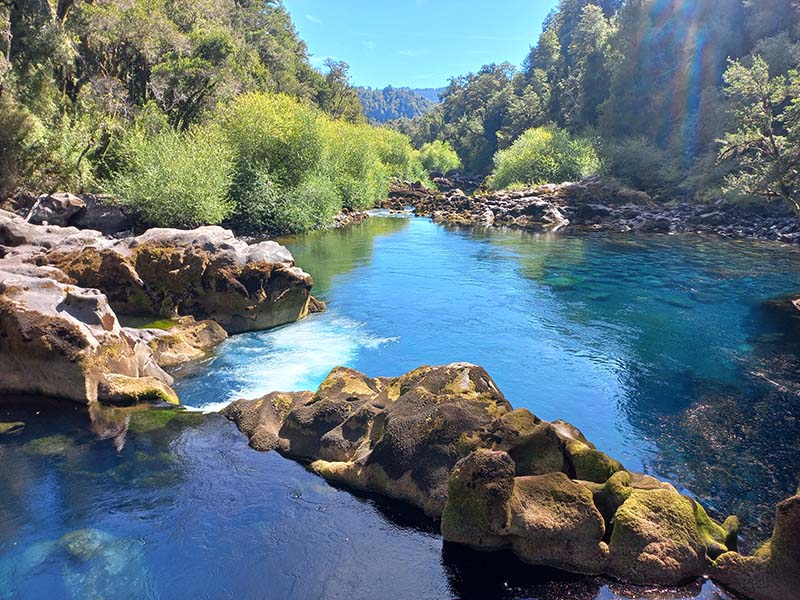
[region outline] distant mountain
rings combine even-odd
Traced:
[[[442,88],[425,88],[411,89],[412,92],[429,100],[434,103],[440,103],[440,95],[444,92],[446,88]]]
[[[364,109],[364,113],[370,121],[382,123],[403,117],[412,118],[430,111],[439,100],[438,93],[442,90],[432,89],[424,89],[396,88],[389,86],[381,90],[361,87],[356,88]]]

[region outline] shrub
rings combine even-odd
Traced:
[[[388,170],[382,162],[374,138],[374,128],[366,125],[355,125],[342,121],[332,121],[326,120],[323,127],[324,137],[324,170],[341,199],[343,206],[353,209],[365,209],[373,207],[376,201],[387,196],[389,189],[389,178]]]
[[[682,180],[681,174],[677,170],[668,153],[643,137],[634,137],[607,144],[603,147],[604,167],[606,173],[635,188],[653,193],[665,192],[669,194],[673,193]]]
[[[567,132],[554,128],[531,128],[518,138],[510,148],[498,152],[495,156],[495,170],[492,177],[492,186],[497,190],[516,184],[531,185],[550,182],[560,182],[578,179],[597,173],[600,167],[600,162],[592,142],[585,138],[572,139]]]
[[[420,157],[423,167],[429,172],[436,172],[445,173],[460,169],[462,165],[458,155],[449,143],[444,141],[436,140],[436,141],[424,144],[420,150]]]
[[[230,214],[233,204],[227,199],[234,173],[233,155],[217,129],[212,127],[190,129],[183,134],[169,129],[148,138],[140,132],[132,133],[124,143],[125,168],[108,181],[107,188],[121,203],[133,209],[147,224],[176,227],[192,227],[205,224],[218,224]]]
[[[254,175],[250,183],[242,194],[237,206],[238,211],[237,220],[240,225],[251,231],[278,233],[288,233],[301,232],[322,227],[331,223],[342,208],[340,197],[328,178],[318,175],[310,178],[294,187],[287,189],[273,181],[267,173],[262,172]]]
[[[37,121],[27,110],[13,102],[7,95],[0,97],[0,200],[20,189],[32,175],[35,152],[33,141],[37,127]]]
[[[408,137],[403,134],[384,127],[374,127],[372,131],[379,158],[387,170],[389,176],[404,180],[427,182],[428,178],[417,151],[413,148]]]
[[[286,95],[254,93],[240,96],[222,110],[219,121],[230,145],[236,154],[237,176],[247,178],[250,173],[267,173],[273,182],[286,187],[296,186],[319,168],[323,145],[320,116],[313,108]]]

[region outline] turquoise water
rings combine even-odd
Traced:
[[[718,517],[731,512],[743,517],[745,543],[752,546],[769,531],[775,502],[791,494],[800,481],[800,394],[795,380],[800,356],[798,318],[764,302],[800,289],[800,254],[789,247],[680,236],[540,236],[517,232],[442,228],[422,218],[374,218],[350,228],[284,240],[301,266],[315,276],[317,295],[329,303],[329,312],[277,330],[231,338],[208,360],[181,370],[177,387],[184,402],[198,410],[215,410],[238,396],[254,397],[272,390],[314,389],[333,366],[344,364],[373,375],[398,375],[420,365],[467,361],[484,365],[510,400],[546,419],[564,418],[579,426],[598,446],[631,468],[659,475],[704,501]],[[235,428],[215,414],[153,431],[110,417],[92,433],[84,412],[10,407],[0,410],[0,421],[25,421],[23,432],[0,439],[0,598],[470,598],[511,599],[726,598],[713,584],[700,582],[683,589],[651,593],[522,566],[507,554],[487,555],[443,545],[434,525],[408,507],[335,489],[288,460],[250,450]]]

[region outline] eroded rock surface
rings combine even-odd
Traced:
[[[152,229],[137,237],[112,239],[96,231],[48,225],[34,225],[11,213],[0,211],[0,302],[3,327],[0,331],[0,365],[6,371],[0,383],[0,392],[45,395],[85,402],[103,401],[122,402],[160,399],[176,401],[169,377],[161,368],[198,358],[231,333],[266,329],[298,320],[310,312],[324,311],[324,304],[311,297],[312,278],[296,266],[289,251],[272,241],[249,245],[221,227],[204,227],[194,230]],[[170,331],[122,329],[116,315],[175,319]]]
[[[277,450],[286,456],[310,463],[311,469],[330,481],[409,502],[440,521],[444,539],[485,550],[510,548],[525,562],[586,574],[606,574],[632,583],[672,585],[705,574],[712,560],[735,548],[737,522],[733,517],[721,525],[712,520],[699,503],[678,493],[670,484],[625,470],[621,464],[596,449],[575,427],[565,422],[546,423],[525,409],[513,409],[484,369],[464,363],[438,367],[423,367],[398,378],[371,378],[349,369],[336,368],[315,392],[274,393],[255,401],[239,400],[224,411],[258,450]]]
[[[47,277],[36,277],[4,271],[0,265],[0,393],[17,394],[38,394],[88,403],[99,400],[120,403],[143,401],[177,402],[177,397],[170,387],[173,379],[158,366],[150,349],[123,329],[108,304],[106,297],[97,290],[79,288]]]

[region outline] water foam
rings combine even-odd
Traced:
[[[220,411],[237,398],[257,398],[274,391],[315,390],[332,368],[352,364],[362,349],[374,349],[399,339],[379,337],[369,332],[365,325],[330,311],[275,330],[233,337],[220,347],[217,355],[191,376],[179,381],[176,387],[187,409],[207,413]],[[226,394],[222,399],[212,399],[216,394]]]

